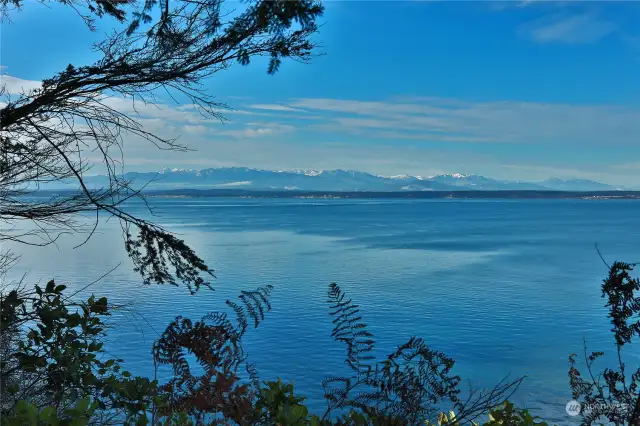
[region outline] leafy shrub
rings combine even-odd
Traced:
[[[3,385],[2,394],[2,415],[28,413],[32,417],[34,406],[48,415],[49,407],[53,407],[62,422],[69,411],[86,402],[95,411],[94,415],[112,417],[114,412],[127,417],[144,409],[155,386],[154,382],[142,377],[134,377],[120,366],[121,360],[111,359],[103,360],[98,356],[104,354],[103,341],[106,335],[103,319],[111,314],[106,298],[97,299],[93,296],[81,303],[71,303],[63,295],[65,285],[56,285],[53,280],[47,283],[44,289],[36,285],[33,292],[14,290],[1,296],[0,331],[3,336],[17,337],[0,363],[0,377]]]
[[[78,304],[63,295],[65,287],[51,281],[43,289],[36,285],[34,291],[14,290],[1,297],[2,341],[10,342],[2,361],[2,424],[114,425],[119,424],[182,426],[213,424],[317,426],[370,425],[374,426],[415,425],[437,414],[436,407],[442,403],[453,403],[460,414],[456,421],[470,420],[498,405],[520,381],[501,386],[470,402],[459,399],[459,377],[450,374],[454,361],[443,353],[429,349],[422,339],[413,337],[380,361],[371,356],[376,339],[363,321],[358,308],[337,285],[332,284],[328,290],[330,312],[334,325],[332,337],[346,348],[345,362],[352,373],[345,377],[328,377],[323,384],[328,407],[321,416],[311,414],[304,404],[305,398],[294,393],[293,384],[281,380],[261,382],[242,345],[242,340],[250,325],[257,328],[271,307],[269,301],[271,286],[241,292],[237,301],[226,301],[227,306],[233,313],[233,318],[222,312],[210,312],[196,322],[178,315],[153,344],[152,353],[156,368],[171,367],[174,376],[165,383],[133,376],[121,367],[122,360],[104,357],[103,343],[106,333],[105,319],[115,308],[106,299],[92,297]],[[197,374],[189,361],[192,356],[202,372]],[[494,412],[496,421],[500,420],[504,410]]]
[[[514,406],[514,404],[506,400],[501,406],[491,409],[488,414],[489,420],[483,423],[479,423],[474,421],[470,422],[474,426],[548,426],[547,422],[538,421],[538,418],[531,415],[527,409],[520,409]],[[424,423],[428,426],[458,426],[462,426],[460,422],[453,411],[450,411],[448,415],[445,413],[440,413],[436,424],[427,421]]]
[[[610,266],[608,275],[602,285],[602,297],[606,299],[606,306],[609,310],[608,316],[612,325],[611,331],[615,342],[618,365],[613,368],[605,368],[602,374],[596,374],[593,370],[593,365],[605,353],[597,351],[588,355],[585,343],[585,362],[588,375],[584,376],[577,368],[576,353],[569,356],[569,378],[574,400],[579,401],[584,408],[580,413],[583,425],[588,426],[598,423],[603,419],[617,426],[628,425],[635,426],[640,425],[640,365],[633,370],[624,362],[623,351],[634,338],[640,336],[640,279],[630,277],[635,265],[616,261]]]

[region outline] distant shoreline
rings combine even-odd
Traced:
[[[409,192],[316,192],[279,191],[275,192],[264,191],[231,191],[209,190],[195,190],[186,192],[180,190],[176,191],[155,191],[146,193],[146,197],[159,198],[272,198],[295,199],[506,199],[574,199],[597,200],[640,199],[640,191],[628,192],[571,192],[549,191],[431,191]]]
[[[473,191],[417,191],[397,192],[313,191],[266,191],[210,189],[176,189],[174,190],[153,190],[145,191],[144,195],[149,198],[271,198],[302,199],[574,199],[597,200],[632,199],[640,199],[640,191],[570,191],[552,191],[522,190],[512,191],[508,190],[490,191],[477,190]],[[74,193],[71,191],[41,191],[32,195],[48,196]]]

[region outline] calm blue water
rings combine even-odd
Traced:
[[[640,261],[640,201],[532,200],[500,201],[422,200],[329,200],[153,199],[158,222],[179,233],[217,271],[216,292],[204,290],[192,297],[185,289],[142,285],[125,257],[117,222],[105,223],[87,244],[71,253],[67,250],[81,239],[69,236],[56,247],[41,248],[15,247],[24,255],[15,273],[28,272],[31,280],[53,278],[80,288],[121,263],[115,271],[89,289],[95,293],[108,296],[113,302],[130,303],[129,309],[113,318],[109,352],[124,359],[130,370],[139,374],[152,374],[150,347],[155,337],[177,314],[199,318],[203,313],[220,308],[240,291],[271,283],[275,288],[272,299],[273,310],[258,330],[250,331],[245,344],[263,379],[294,378],[297,390],[310,398],[311,408],[323,409],[321,378],[344,372],[343,347],[330,340],[331,322],[327,314],[326,293],[328,284],[335,281],[356,301],[378,342],[377,350],[382,356],[413,335],[423,337],[431,347],[445,352],[457,360],[455,372],[478,387],[491,385],[506,375],[528,375],[515,400],[555,423],[570,424],[564,408],[570,397],[567,373],[569,353],[581,352],[584,337],[592,350],[612,350],[599,284],[607,272],[593,245],[597,242],[606,260]],[[632,363],[640,361],[637,352],[627,354]],[[142,206],[132,206],[132,212],[142,212]]]

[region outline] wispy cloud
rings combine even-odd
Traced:
[[[167,104],[159,103],[152,104],[119,97],[108,97],[103,102],[108,106],[124,114],[146,118],[162,119],[169,122],[187,124],[218,123],[221,121],[214,118],[206,117],[199,112],[195,106],[190,105],[176,106]]]
[[[295,126],[277,123],[248,122],[250,123],[244,123],[242,128],[230,130],[224,130],[216,133],[218,136],[229,137],[236,139],[250,139],[278,135],[291,132],[295,129]]]
[[[193,104],[184,104],[180,105],[160,102],[146,103],[140,100],[135,99],[112,96],[103,98],[102,102],[106,105],[118,111],[128,115],[134,115],[139,117],[152,119],[154,118],[166,120],[177,123],[220,123],[219,119],[211,117],[207,117],[201,113],[198,106]],[[33,90],[38,89],[42,86],[42,82],[35,80],[28,80],[5,74],[0,74],[0,88],[4,87],[5,94],[14,95],[18,95],[24,93],[28,93]],[[214,111],[222,116],[229,116],[244,115],[251,116],[268,115],[270,114],[240,109],[226,108],[220,108]],[[6,66],[0,69],[1,73]]]
[[[626,171],[640,172],[640,161],[638,162],[634,162],[618,164],[613,166],[614,169]]]
[[[403,101],[364,101],[344,99],[305,98],[292,100],[288,105],[309,110],[316,115],[323,113],[322,118],[309,126],[315,130],[343,134],[356,134],[373,138],[389,138],[431,141],[518,143],[542,144],[546,143],[600,146],[636,144],[640,136],[640,109],[627,107],[593,105],[593,106],[512,101],[488,102],[471,102],[460,100],[432,98],[419,98],[413,102]]]
[[[572,15],[559,15],[547,16],[527,23],[520,27],[518,32],[523,36],[527,37],[538,43],[554,43],[582,44],[595,42],[609,35],[617,30],[617,25],[610,21],[603,19],[592,13],[583,13]]]
[[[183,127],[185,131],[186,132],[190,134],[204,134],[208,132],[209,131],[209,127],[202,125],[186,125]]]
[[[427,147],[410,147],[393,143],[376,145],[354,143],[347,138],[311,144],[283,137],[270,138],[260,137],[231,139],[225,138],[193,138],[189,146],[198,150],[177,155],[167,152],[155,152],[151,155],[138,152],[127,153],[128,169],[133,170],[145,169],[156,170],[166,166],[199,168],[229,166],[246,166],[277,170],[295,168],[328,169],[342,168],[359,170],[375,174],[388,175],[408,174],[425,176],[446,173],[475,173],[499,179],[537,181],[551,177],[582,178],[608,183],[635,186],[640,185],[640,169],[617,170],[604,164],[599,167],[588,166],[569,160],[552,164],[515,156],[508,159],[495,157],[489,153],[459,151],[453,152]]]
[[[129,167],[151,168],[192,166],[245,165],[268,168],[348,168],[389,175],[400,174],[428,175],[446,172],[477,173],[505,179],[542,179],[553,175],[588,178],[607,182],[640,184],[640,169],[635,161],[619,165],[602,163],[597,169],[566,156],[567,152],[594,153],[610,153],[611,149],[637,153],[637,143],[640,138],[640,108],[631,106],[599,105],[580,105],[515,101],[480,101],[435,97],[395,97],[373,100],[322,98],[281,99],[273,103],[258,103],[252,100],[234,102],[239,109],[218,111],[231,119],[221,124],[220,120],[203,118],[195,105],[147,104],[114,97],[104,101],[122,113],[136,115],[147,131],[169,138],[182,136],[179,141],[198,151],[178,154],[168,151],[158,151],[149,143],[134,137],[125,137],[125,156]],[[531,164],[520,164],[526,161],[517,155],[520,149],[531,153],[537,149],[553,158],[556,149],[564,150],[564,162],[539,159]],[[13,93],[36,87],[39,83],[12,77],[7,85]]]
[[[217,117],[212,117],[208,114],[204,114],[197,105],[191,104],[185,104],[179,105],[159,102],[147,103],[141,101],[128,98],[116,97],[109,97],[104,100],[104,103],[120,112],[141,117],[155,118],[159,118],[173,122],[181,123],[202,124],[217,124],[221,123],[223,118],[229,121],[234,121],[236,117],[270,115],[243,109],[225,108],[214,109],[213,112],[220,115]]]
[[[293,108],[285,105],[275,104],[253,104],[248,107],[255,109],[272,111],[291,112],[303,112],[303,110],[297,108]]]
[[[0,89],[4,89],[5,93],[12,94],[17,94],[28,93],[33,90],[39,89],[42,84],[40,81],[28,80],[22,79],[5,74],[0,74],[0,85]],[[5,67],[0,68],[0,73],[4,70]]]

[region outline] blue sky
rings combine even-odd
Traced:
[[[402,174],[475,173],[503,179],[539,180],[552,176],[586,178],[617,184],[640,185],[640,2],[506,2],[328,1],[318,39],[323,54],[308,65],[285,61],[278,75],[267,76],[265,63],[256,62],[248,67],[233,67],[204,82],[212,94],[235,109],[226,113],[227,123],[205,121],[188,105],[170,103],[138,110],[147,129],[176,137],[198,151],[180,154],[161,152],[137,140],[125,141],[127,170],[157,170],[166,166],[196,168],[237,165],[267,168],[348,168],[388,175]],[[11,14],[11,22],[3,25],[0,55],[4,82],[11,91],[31,87],[71,63],[81,66],[98,58],[90,47],[113,22],[103,22],[98,32],[92,34],[70,9],[27,1],[22,12]],[[128,112],[131,102],[113,98],[113,104]]]

